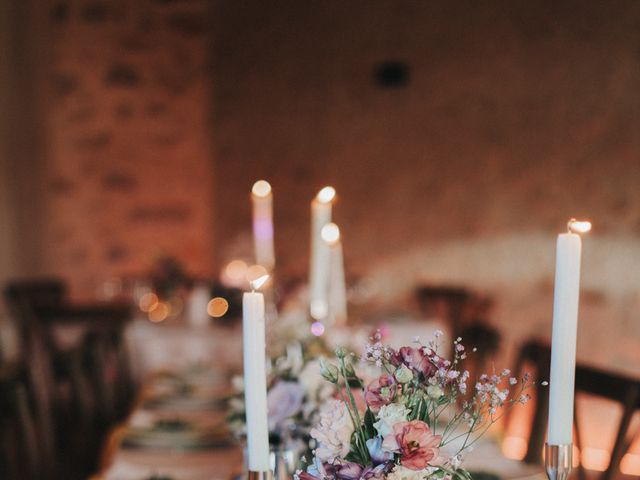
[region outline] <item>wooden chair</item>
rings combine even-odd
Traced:
[[[73,305],[66,302],[64,285],[60,282],[47,280],[10,284],[5,291],[5,297],[15,317],[20,319],[22,334],[30,363],[29,370],[34,373],[34,384],[45,385],[41,410],[50,412],[50,436],[54,458],[73,459],[74,472],[70,471],[71,464],[65,461],[64,479],[79,478],[94,468],[103,435],[116,421],[126,415],[134,395],[134,387],[124,341],[124,328],[131,317],[129,305],[112,304]],[[55,333],[70,327],[81,333],[71,346],[58,344]]]
[[[452,334],[457,336],[463,327],[465,319],[465,310],[473,296],[472,292],[464,288],[435,286],[421,286],[416,289],[415,293],[421,312],[427,317],[436,317],[446,321],[450,326]]]
[[[499,350],[501,336],[497,329],[490,324],[490,312],[493,306],[493,302],[489,297],[483,296],[464,288],[454,287],[422,286],[416,290],[417,301],[424,316],[428,317],[433,316],[446,320],[453,338],[462,337],[464,345],[469,348],[477,347],[477,351],[469,355],[465,361],[464,368],[468,370],[472,379],[478,377],[480,373],[485,371],[492,358]],[[468,393],[469,397],[473,394],[473,390]]]
[[[631,444],[627,441],[631,420],[634,413],[640,409],[640,379],[606,371],[579,363],[576,367],[575,386],[576,393],[585,393],[616,402],[622,407],[622,416],[619,422],[608,468],[601,476],[601,480],[610,480],[618,472],[621,459]],[[548,410],[548,388],[539,386],[536,393],[536,407],[525,461],[532,463],[538,463],[542,461],[542,452],[545,439]],[[532,341],[525,344],[521,350],[518,360],[518,366],[516,371],[520,372],[525,363],[530,363],[536,367],[536,378],[545,379],[549,377],[551,352],[549,345],[536,341]],[[579,411],[574,405],[574,422],[576,434],[576,446],[581,449],[582,443],[579,428]],[[581,462],[578,472],[580,480],[586,479],[586,473]],[[636,431],[631,437],[635,437],[640,432]]]
[[[25,364],[21,362],[14,362],[10,364],[4,364],[0,366],[0,478],[7,479],[33,480],[47,478],[47,466],[42,461],[41,452],[38,448],[36,421],[30,404],[27,372]]]

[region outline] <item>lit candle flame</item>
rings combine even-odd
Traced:
[[[338,226],[334,223],[327,223],[322,227],[321,232],[321,237],[327,244],[332,245],[338,242],[340,238],[340,230]]]
[[[330,186],[326,186],[319,191],[316,198],[322,203],[329,203],[335,198],[336,192],[334,188]]]
[[[266,282],[269,278],[271,276],[267,275],[264,275],[254,280],[249,282],[252,290],[253,291],[260,289]]]
[[[252,194],[258,197],[264,198],[268,196],[271,192],[271,185],[267,181],[263,180],[259,180],[254,183],[252,190]]]
[[[579,221],[573,218],[568,222],[568,231],[571,233],[586,233],[590,231],[592,226],[590,221]]]

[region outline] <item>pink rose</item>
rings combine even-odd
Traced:
[[[429,464],[437,459],[439,454],[439,445],[441,441],[441,436],[437,435],[433,435],[427,424],[419,420],[397,423],[393,428],[393,434],[389,435],[384,439],[383,448],[400,453],[400,461],[403,466],[411,470],[417,471],[425,469]]]
[[[396,353],[395,362],[399,364],[401,363],[412,369],[415,373],[422,374],[427,378],[430,377],[436,370],[436,368],[431,361],[430,356],[425,355],[421,348],[403,347]]]
[[[365,392],[364,397],[366,403],[372,410],[377,410],[382,406],[391,403],[395,397],[397,392],[397,384],[395,379],[392,375],[384,374],[375,380],[368,385]]]

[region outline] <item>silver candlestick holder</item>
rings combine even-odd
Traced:
[[[271,471],[248,471],[247,476],[247,480],[273,480],[273,475]]]
[[[545,442],[545,468],[549,480],[567,480],[572,468],[572,457],[573,445],[571,444],[551,445]]]

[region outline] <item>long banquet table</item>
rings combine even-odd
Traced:
[[[225,412],[223,399],[229,392],[229,378],[226,372],[238,370],[237,359],[240,358],[240,336],[237,330],[212,328],[194,329],[186,325],[155,325],[142,321],[136,321],[127,333],[128,341],[144,383],[134,409],[128,419],[113,430],[105,445],[100,471],[92,480],[145,480],[149,479],[194,480],[227,480],[242,472],[242,452],[240,447],[232,443],[224,422]],[[477,444],[476,450],[466,456],[465,467],[471,471],[492,473],[503,479],[545,479],[541,467],[505,458],[501,452],[497,439],[489,436]],[[155,440],[164,438],[162,431],[154,430],[154,426],[163,421],[171,423],[177,421],[196,427],[214,431],[221,441],[211,445],[181,445],[182,441],[154,444]],[[147,432],[153,441],[133,446],[127,439],[135,431]]]
[[[224,425],[224,411],[219,399],[227,393],[224,383],[207,386],[206,395],[188,395],[184,397],[163,396],[163,379],[176,377],[172,374],[163,373],[151,376],[139,397],[136,407],[125,423],[114,429],[108,439],[104,449],[101,472],[95,476],[95,480],[144,480],[148,478],[173,478],[181,480],[227,480],[242,469],[242,450],[232,443]],[[151,442],[136,444],[128,444],[127,439],[133,431],[153,432],[154,424],[162,420],[171,422],[176,420],[199,428],[203,427],[217,432],[221,440],[212,445],[189,445],[179,440],[174,446],[163,440],[157,446]],[[160,440],[164,439],[162,431],[156,432]]]

